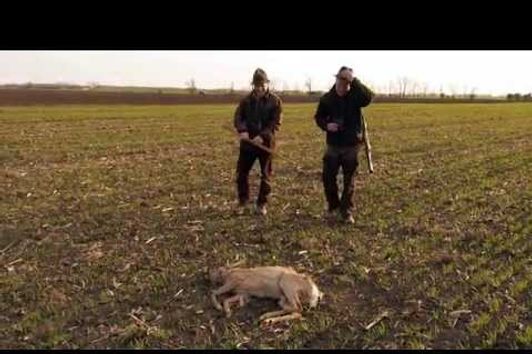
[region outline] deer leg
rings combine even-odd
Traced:
[[[293,305],[291,301],[288,301],[286,297],[283,296],[279,301],[279,305],[283,310],[268,312],[260,316],[259,320],[267,323],[271,323],[280,321],[279,318],[283,319],[287,316],[291,318],[293,314],[298,312],[297,306]],[[277,319],[273,322],[272,319]]]
[[[241,305],[243,302],[244,295],[238,294],[224,300],[223,303],[223,309],[225,312],[227,317],[229,318],[231,315],[231,311],[230,307],[231,303],[235,302],[239,302]]]
[[[216,297],[217,296],[230,291],[234,288],[232,283],[227,283],[217,289],[212,291],[211,295],[211,299],[214,306],[217,310],[222,311],[223,309],[222,305],[219,303]]]
[[[279,304],[283,310],[276,313],[268,313],[269,316],[261,316],[261,318],[265,324],[271,324],[277,322],[289,320],[302,318],[301,311],[301,306],[299,297],[297,293],[297,288],[292,285],[289,281],[284,282],[282,278],[280,283],[284,296],[280,299]]]

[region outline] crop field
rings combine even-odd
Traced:
[[[250,212],[237,215],[235,173],[239,144],[231,127],[235,105],[81,105],[0,107],[0,348],[435,348],[532,348],[532,103],[453,104],[373,104],[364,110],[373,149],[375,174],[368,174],[363,149],[355,187],[355,225],[324,220],[325,202],[321,177],[325,137],[312,118],[317,104],[285,104],[283,121],[278,136],[278,155],[273,161],[272,193],[266,218]],[[206,276],[207,269],[239,261],[247,266],[286,265],[311,275],[325,295],[319,307],[303,313],[303,320],[261,326],[256,322],[261,313],[278,308],[273,300],[255,299],[228,318],[213,308],[209,296],[213,287]],[[251,196],[256,196],[259,180],[258,162],[250,174]]]

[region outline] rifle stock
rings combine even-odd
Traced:
[[[367,131],[367,126],[366,121],[363,115],[361,116],[363,127],[363,141],[364,139],[366,157],[367,159],[368,169],[370,173],[373,173],[373,163],[372,158],[371,147],[369,139],[369,135]]]

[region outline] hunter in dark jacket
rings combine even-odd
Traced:
[[[354,223],[353,214],[354,179],[358,163],[358,150],[363,141],[362,126],[362,112],[361,108],[369,105],[374,95],[372,91],[353,76],[352,68],[342,67],[336,75],[336,83],[328,92],[321,97],[315,115],[316,124],[326,132],[326,139],[327,147],[323,159],[323,171],[322,178],[330,217],[339,211],[342,218],[348,223]],[[344,186],[341,199],[338,194],[337,177],[340,167],[342,167]]]
[[[256,159],[259,159],[261,171],[261,181],[256,206],[257,212],[262,215],[267,215],[266,205],[268,201],[268,197],[271,192],[272,156],[269,152],[256,146],[261,145],[271,150],[275,148],[275,133],[280,127],[282,120],[282,103],[279,97],[269,91],[268,86],[269,81],[265,72],[261,69],[257,69],[254,73],[252,82],[253,86],[253,91],[241,100],[236,110],[234,118],[234,126],[240,137],[240,151],[237,166],[237,190],[240,207],[245,207],[249,199],[249,173]]]

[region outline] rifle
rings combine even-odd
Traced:
[[[366,156],[368,165],[368,169],[370,173],[373,173],[373,164],[372,160],[371,147],[369,139],[369,137],[367,129],[367,124],[365,119],[363,115],[361,114],[362,125],[363,135],[363,140],[364,140]]]

